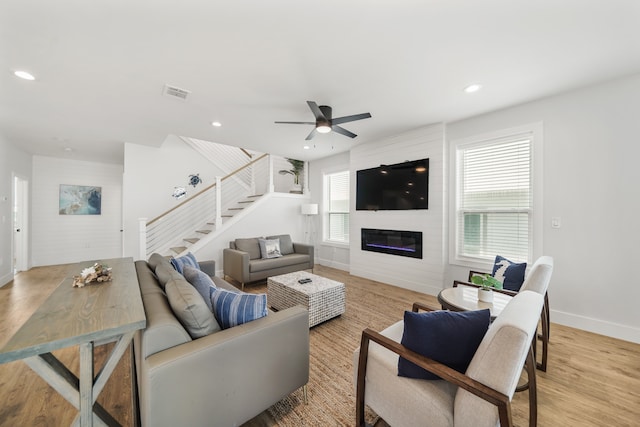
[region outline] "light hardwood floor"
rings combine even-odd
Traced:
[[[558,325],[552,323],[548,373],[538,372],[538,390],[539,426],[640,426],[640,345],[622,341]],[[78,412],[22,362],[16,361],[0,366],[0,426],[68,426]],[[66,266],[38,267],[19,274],[13,282],[0,288],[0,348],[64,278]],[[130,354],[125,354],[98,400],[124,426],[133,426],[131,402]],[[410,309],[411,302],[418,300],[436,304],[436,298],[352,276],[345,272],[317,265],[314,273],[343,282],[348,286],[371,287],[372,291],[366,299],[380,299],[383,307],[385,297]],[[514,399],[514,420],[517,426],[527,426],[527,393],[518,393]],[[78,369],[78,348],[68,348],[55,354],[76,373]],[[372,305],[371,300],[353,303]],[[110,347],[105,346],[102,353],[103,357]]]

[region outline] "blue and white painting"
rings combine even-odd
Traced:
[[[59,215],[101,215],[101,187],[88,186],[68,185],[61,184],[59,194]]]

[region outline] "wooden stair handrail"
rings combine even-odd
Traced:
[[[166,211],[160,215],[147,222],[147,226],[148,226],[164,217],[173,211],[177,209],[187,203],[193,200],[202,194],[206,192],[216,186],[216,183],[214,183],[200,191],[190,198],[185,200],[177,205]],[[258,158],[244,165],[230,173],[220,180],[223,181],[238,173],[242,170],[250,166],[268,155],[267,152]]]

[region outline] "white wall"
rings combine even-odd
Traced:
[[[245,208],[246,213],[239,218],[233,217],[226,225],[233,225],[230,229],[214,235],[213,240],[204,247],[193,252],[198,260],[216,260],[217,275],[222,276],[223,262],[222,255],[223,249],[229,247],[229,242],[237,238],[245,238],[284,234],[290,234],[294,242],[304,242],[304,231],[305,219],[300,210],[301,204],[309,202],[309,197],[297,194],[279,193],[268,193],[254,206]]]
[[[146,218],[150,220],[178,204],[186,199],[176,200],[172,195],[175,187],[184,187],[187,191],[187,199],[203,189],[215,182],[216,175],[225,176],[223,172],[177,137],[169,136],[161,147],[152,147],[125,143],[123,189],[123,199],[124,237],[125,255],[138,259],[139,249],[138,218]],[[203,182],[195,187],[189,185],[189,175],[198,174]]]
[[[0,287],[13,279],[12,263],[13,225],[12,217],[13,187],[13,176],[16,175],[28,180],[31,186],[31,176],[32,170],[31,155],[17,148],[6,140],[4,136],[0,135]],[[27,264],[31,265],[30,260]]]
[[[139,257],[139,247],[138,218],[144,218],[150,220],[194,195],[214,182],[217,175],[222,176],[227,175],[208,160],[177,137],[170,135],[160,147],[152,147],[125,143],[125,159],[123,183],[123,207],[125,256]],[[236,238],[288,233],[299,239],[303,239],[302,231],[299,223],[302,219],[299,207],[303,200],[309,201],[307,196],[288,194],[294,179],[291,175],[278,175],[278,169],[290,169],[291,165],[283,158],[274,157],[274,184],[277,191],[287,192],[269,201],[264,209],[243,219],[231,232],[215,237],[215,241],[194,252],[201,259],[213,259],[218,262],[217,269],[222,269],[222,247],[228,247],[228,241]],[[187,198],[176,201],[172,194],[176,185],[187,188]],[[204,183],[194,188],[188,184],[188,176],[197,173]]]
[[[543,253],[554,257],[555,263],[553,277],[549,292],[552,321],[635,342],[640,342],[640,311],[637,307],[640,296],[640,288],[637,284],[635,266],[640,258],[640,222],[637,218],[640,211],[640,168],[637,163],[640,156],[640,74],[630,77],[544,99],[450,124],[446,128],[449,141],[542,120],[544,128]],[[452,265],[446,281],[465,278],[468,270]],[[552,217],[561,217],[561,228],[554,229],[550,227]]]
[[[122,226],[122,166],[40,156],[33,156],[33,166],[31,199],[32,237],[32,258],[34,266],[77,262],[78,260],[108,259],[122,256],[121,230]],[[59,215],[59,188],[60,184],[65,184],[102,187],[102,204],[101,215]]]
[[[436,124],[373,143],[361,144],[352,149],[350,155],[351,185],[350,246],[350,272],[355,275],[430,294],[435,295],[443,288],[445,270],[446,248],[444,236],[446,235],[445,218],[445,150],[444,125]],[[398,163],[408,160],[416,160],[429,157],[429,197],[427,210],[386,211],[355,211],[356,171],[381,165]],[[373,228],[412,231],[423,232],[423,259],[410,258],[361,250],[361,228]]]
[[[348,244],[344,245],[323,242],[323,213],[327,209],[324,205],[323,186],[323,175],[348,170],[350,170],[349,157],[348,151],[335,155],[314,161],[309,164],[309,184],[311,203],[318,204],[318,210],[319,214],[311,217],[309,227],[313,232],[313,242],[315,246],[315,254],[317,263],[346,271],[349,271],[350,259],[350,248]]]

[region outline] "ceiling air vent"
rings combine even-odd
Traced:
[[[164,95],[186,100],[188,96],[191,92],[177,87],[166,84],[164,87],[163,93]]]

